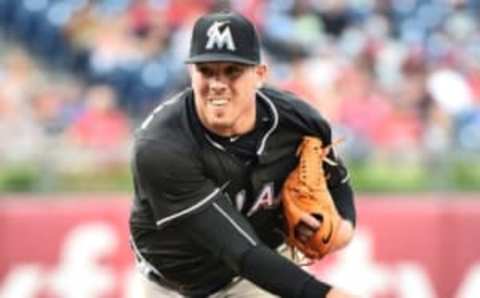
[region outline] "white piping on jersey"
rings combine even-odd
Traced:
[[[342,185],[343,184],[350,180],[350,173],[347,172],[347,174],[341,181]]]
[[[130,242],[135,254],[136,258],[136,266],[139,271],[144,275],[147,277],[149,276],[150,272],[153,272],[163,278],[165,278],[164,277],[161,272],[160,272],[150,263],[144,258],[138,249],[133,239],[133,237],[130,237]]]
[[[206,197],[197,203],[193,205],[192,206],[172,215],[164,218],[156,222],[157,227],[159,227],[165,224],[170,221],[189,213],[193,212],[201,207],[207,203],[211,200],[219,193],[221,189],[220,188],[216,188],[215,190]]]
[[[257,90],[257,92],[267,103],[270,107],[273,113],[274,118],[274,122],[272,126],[266,133],[263,138],[261,142],[261,144],[257,151],[257,155],[261,155],[263,152],[265,148],[266,142],[269,136],[271,135],[278,125],[279,119],[278,113],[276,108],[272,101],[265,94],[259,90]]]
[[[336,148],[331,147],[331,151],[333,155],[333,161],[330,161],[334,163],[334,166],[339,166],[339,163],[337,162],[333,162],[337,160],[337,153],[335,149]],[[340,183],[343,184],[349,181],[350,179],[350,174],[347,170],[345,177],[340,180]]]
[[[243,236],[254,246],[258,245],[257,244],[257,243],[253,238],[249,236],[247,232],[245,231],[231,218],[218,204],[214,203],[213,204],[214,208],[218,210],[234,227],[239,233]]]
[[[206,138],[213,146],[222,151],[226,151],[226,149],[220,144],[216,142],[206,133],[204,134]]]
[[[141,128],[142,130],[146,128],[150,123],[153,119],[156,114],[166,106],[171,104],[173,103],[181,97],[185,91],[183,91],[173,96],[172,98],[168,99],[157,106],[149,116],[145,119],[141,125]]]

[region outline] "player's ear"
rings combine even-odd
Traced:
[[[259,88],[261,88],[266,80],[267,79],[268,71],[267,65],[263,64],[256,65],[255,72],[257,76],[257,83],[256,87]]]

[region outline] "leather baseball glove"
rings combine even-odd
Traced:
[[[313,259],[320,259],[329,252],[332,246],[335,234],[340,224],[341,219],[337,211],[327,187],[327,183],[323,167],[323,162],[334,163],[326,157],[331,147],[332,146],[322,147],[322,141],[316,137],[305,136],[297,151],[299,158],[299,163],[295,169],[290,173],[285,182],[282,189],[282,196],[283,210],[286,218],[287,232],[287,244],[291,247],[299,249],[307,257]],[[320,228],[315,231],[314,235],[305,242],[300,241],[297,232],[297,228],[301,221],[302,216],[306,213],[311,215],[321,222]]]

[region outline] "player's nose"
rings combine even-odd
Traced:
[[[218,77],[214,77],[209,80],[209,86],[212,91],[218,94],[226,90],[227,86],[227,84],[221,80],[222,79]]]

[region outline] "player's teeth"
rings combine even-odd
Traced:
[[[226,104],[228,101],[225,99],[214,99],[210,100],[210,102],[212,105],[219,106]]]

